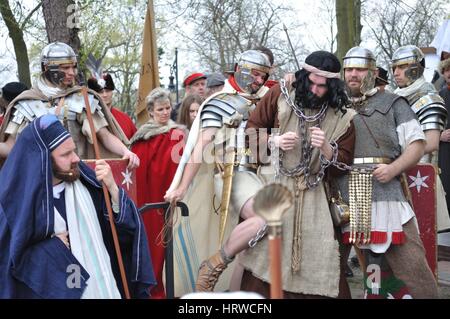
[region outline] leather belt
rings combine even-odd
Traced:
[[[354,164],[388,164],[392,163],[392,160],[390,158],[382,157],[364,157],[362,158],[354,158],[353,163]]]

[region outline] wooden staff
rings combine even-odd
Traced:
[[[282,279],[281,262],[281,252],[282,248],[281,243],[281,235],[269,234],[269,245],[270,267],[271,282],[270,289],[270,293],[271,299],[283,299]],[[269,230],[273,229],[271,226]]]
[[[270,287],[270,293],[271,299],[282,299],[283,297],[282,277],[281,264],[281,253],[282,249],[281,245],[282,241],[282,216],[287,209],[292,206],[293,201],[291,192],[284,186],[280,184],[268,184],[255,195],[253,207],[256,213],[266,220],[269,232],[269,247],[270,269],[271,278]]]
[[[102,181],[102,187],[108,213],[109,221],[113,238],[114,245],[117,256],[118,263],[124,291],[126,299],[130,299],[130,295],[127,281],[124,268],[123,261],[121,253],[120,246],[114,221],[115,220],[113,216],[110,199],[110,195],[106,186]],[[94,149],[96,160],[101,160],[100,155],[94,123],[93,122],[91,109],[87,92],[87,88],[83,86],[81,91],[83,95],[85,103],[86,111],[91,133]]]

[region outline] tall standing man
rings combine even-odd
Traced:
[[[324,177],[330,166],[337,161],[350,163],[353,155],[354,132],[351,120],[354,114],[353,110],[345,110],[348,99],[340,76],[341,64],[331,52],[317,51],[310,54],[306,59],[302,69],[296,72],[294,83],[286,85],[284,80],[271,88],[251,114],[247,126],[247,131],[258,132],[259,146],[267,148],[267,142],[275,148],[279,148],[280,156],[278,162],[280,182],[291,190],[294,195],[294,205],[282,217],[283,226],[282,271],[282,287],[285,298],[300,298],[349,297],[349,291],[340,260],[339,244],[335,232],[324,187]],[[240,255],[240,262],[245,268],[241,286],[242,290],[255,291],[269,298],[271,277],[267,256],[269,240],[260,233],[244,244],[253,246]],[[263,134],[269,128],[271,135]],[[253,235],[250,231],[246,236]],[[249,140],[255,140],[251,135]],[[241,246],[243,241],[237,241]]]
[[[256,164],[250,162],[250,156],[245,150],[244,124],[259,98],[258,94],[268,77],[271,67],[268,57],[260,51],[248,50],[241,54],[234,68],[234,74],[227,79],[223,90],[209,98],[203,103],[193,124],[179,165],[173,181],[165,196],[166,201],[179,201],[185,198],[191,212],[188,221],[182,220],[176,228],[175,251],[179,254],[182,266],[177,270],[180,289],[184,293],[199,290],[212,291],[218,281],[221,274],[234,259],[234,245],[239,243],[232,240],[221,246],[219,239],[219,231],[220,217],[213,212],[221,205],[229,205],[227,224],[223,237],[227,238],[233,227],[237,224],[239,215],[245,218],[255,215],[252,206],[252,198],[263,185],[256,174]],[[251,228],[248,233],[254,236],[258,229],[263,228],[265,221],[259,220],[245,225]],[[230,267],[217,287],[224,290],[229,287]],[[223,185],[230,184],[231,190],[219,190],[221,183],[216,179],[224,175]],[[231,171],[223,168],[230,165]],[[199,269],[198,278],[195,272]],[[207,262],[213,259],[213,264]],[[224,200],[224,193],[228,198]],[[202,260],[206,261],[200,266]],[[213,258],[207,258],[214,254]]]
[[[360,47],[354,47],[348,51],[343,60],[345,81],[350,91],[352,107],[358,113],[353,119],[356,137],[352,172],[337,180],[344,198],[348,200],[350,207],[350,224],[343,228],[344,242],[354,244],[364,250],[368,274],[374,271],[380,280],[370,287],[373,296],[379,291],[388,291],[392,293],[392,287],[402,287],[402,281],[413,298],[438,298],[437,283],[428,265],[423,245],[419,235],[414,213],[404,194],[400,179],[403,172],[417,163],[424,154],[425,144],[425,137],[416,116],[404,98],[375,87],[376,69],[376,61],[371,51]],[[391,270],[396,277],[385,278],[384,274]]]
[[[185,77],[183,81],[182,85],[185,90],[185,96],[192,94],[196,94],[202,97],[202,98],[206,98],[206,89],[207,77],[204,73],[198,72],[188,72]],[[178,114],[178,112],[182,102],[177,103],[179,104],[174,105],[171,115],[171,120],[176,121]]]
[[[412,110],[417,114],[421,127],[424,132],[426,137],[425,154],[421,159],[421,163],[431,163],[437,165],[438,161],[438,152],[441,133],[445,127],[447,119],[447,111],[444,105],[444,101],[439,95],[432,84],[426,81],[423,75],[425,67],[425,56],[419,48],[413,45],[409,45],[398,48],[394,53],[391,60],[391,66],[394,77],[398,87],[393,93],[405,97],[408,101]],[[450,229],[450,221],[444,190],[439,176],[436,176],[436,183],[437,203],[436,207],[437,225],[438,230]]]

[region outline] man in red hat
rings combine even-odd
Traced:
[[[114,94],[115,86],[112,78],[109,73],[103,73],[101,79],[96,79],[95,77],[91,77],[88,81],[88,87],[98,93],[117,121],[128,139],[131,139],[134,134],[137,130],[136,127],[129,116],[127,114],[112,106],[113,92]]]
[[[185,77],[182,84],[185,90],[185,96],[192,95],[190,94],[195,94],[199,95],[203,98],[205,98],[206,90],[206,81],[207,77],[204,73],[198,72],[188,72]],[[176,104],[173,108],[171,115],[171,120],[176,121],[179,109],[182,103],[182,101]]]

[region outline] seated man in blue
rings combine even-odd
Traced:
[[[89,298],[102,299],[121,298],[125,296],[116,255],[104,197],[100,182],[104,183],[109,191],[129,289],[132,298],[146,298],[155,282],[145,231],[135,205],[115,183],[109,165],[103,160],[97,161],[95,172],[85,165],[76,154],[73,139],[54,115],[44,115],[27,126],[17,140],[0,173],[0,298]]]

